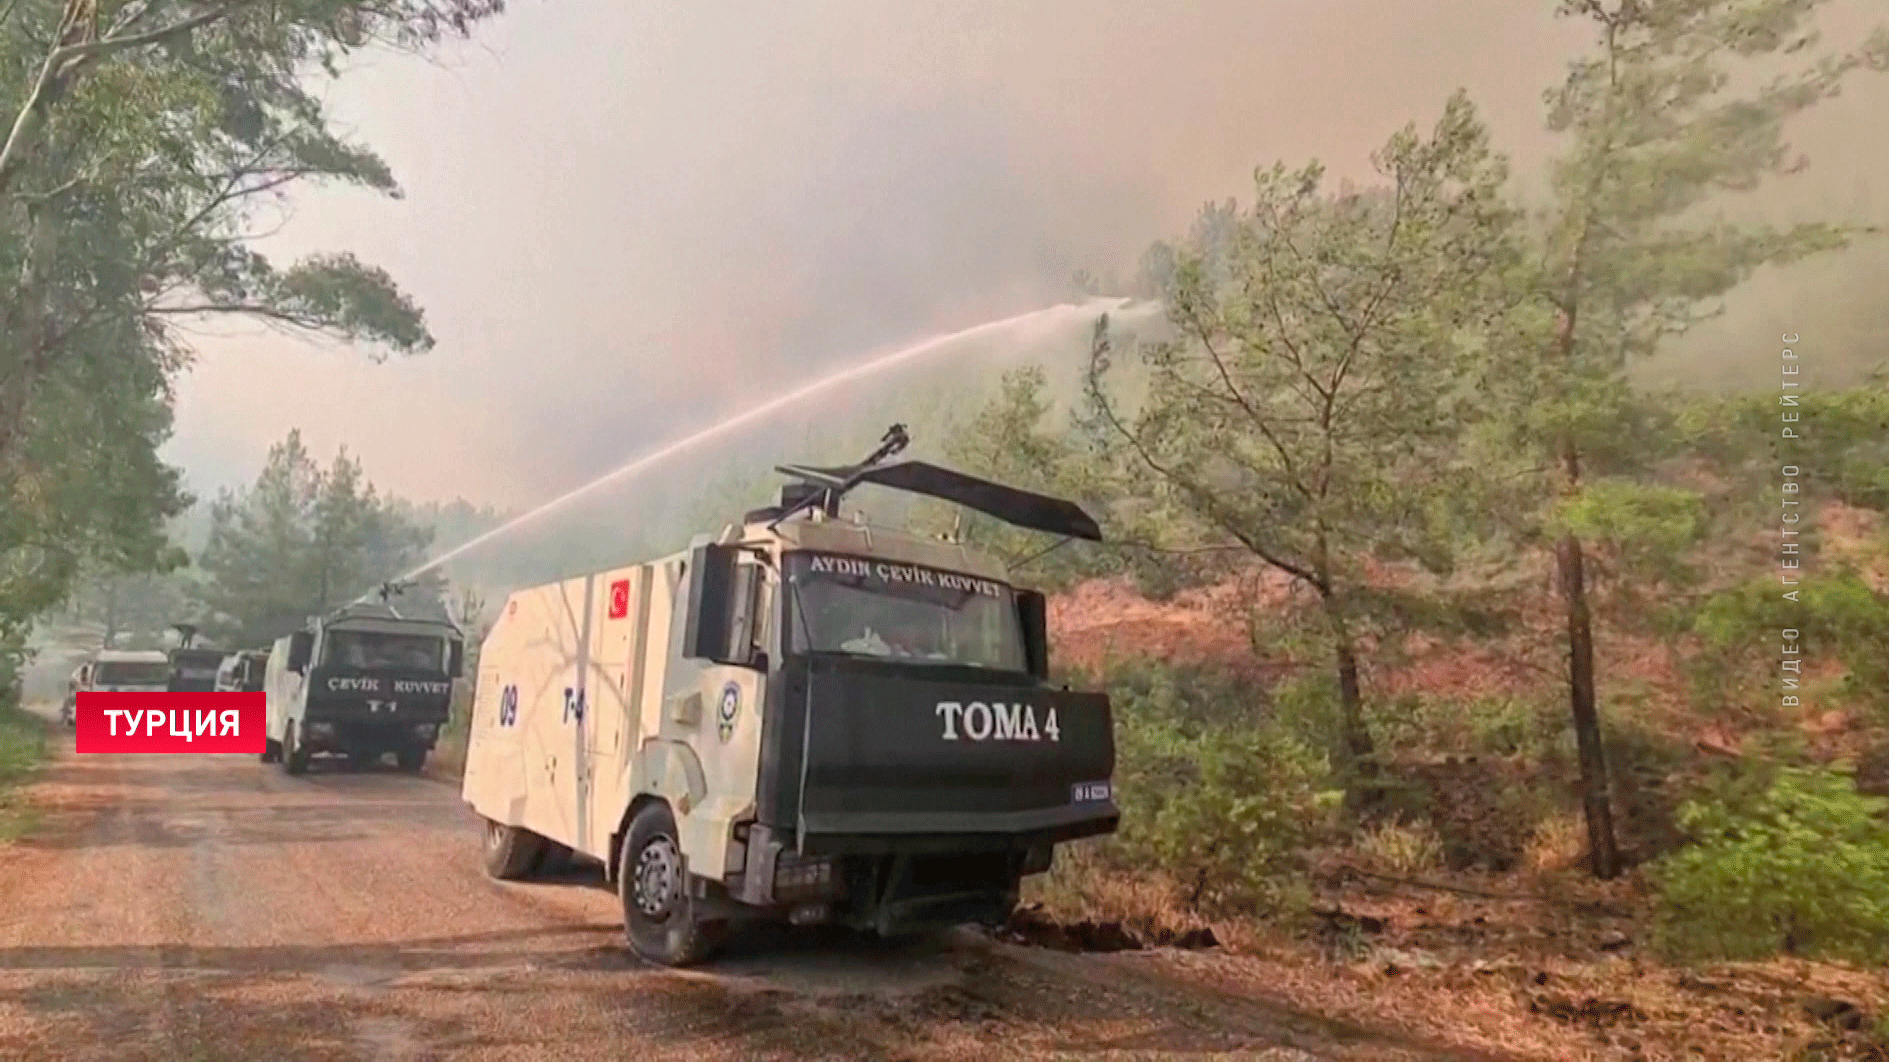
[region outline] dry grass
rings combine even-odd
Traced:
[[[1365,831],[1356,842],[1356,852],[1368,867],[1388,874],[1407,875],[1428,871],[1442,865],[1443,843],[1437,831],[1429,822],[1421,820],[1413,823],[1386,822]]]
[[[1548,819],[1531,846],[1531,869],[1506,877],[1426,874],[1422,883],[1376,881],[1323,889],[1319,904],[1382,927],[1375,932],[1320,919],[1208,918],[1187,909],[1185,890],[1168,877],[1111,870],[1081,845],[1026,896],[1060,921],[1118,922],[1142,934],[1210,926],[1223,945],[1213,951],[1165,952],[1154,958],[1163,971],[1184,982],[1261,997],[1327,1017],[1436,1039],[1497,1057],[1578,1062],[1613,1060],[1744,1062],[1889,1058],[1889,1041],[1875,1040],[1869,1027],[1889,1016],[1889,980],[1877,973],[1824,964],[1779,962],[1682,969],[1640,952],[1637,928],[1647,906],[1636,881],[1600,884],[1554,868],[1580,858],[1578,820]],[[1820,998],[1844,1000],[1868,1016],[1860,1030],[1846,1031],[1815,1018],[1805,1001]],[[1381,831],[1378,852],[1399,857],[1421,847],[1395,831]]]
[[[1524,851],[1526,869],[1533,874],[1553,874],[1569,870],[1578,866],[1585,856],[1587,840],[1585,824],[1577,813],[1563,811],[1554,813],[1538,822],[1533,830]]]
[[[1159,873],[1126,873],[1108,866],[1099,857],[1096,842],[1071,844],[1058,849],[1055,866],[1048,874],[1025,880],[1024,903],[1040,905],[1046,915],[1064,924],[1080,922],[1118,923],[1140,937],[1172,937],[1203,927],[1212,929],[1217,939],[1231,947],[1255,942],[1251,921],[1209,919],[1190,910],[1184,885]]]

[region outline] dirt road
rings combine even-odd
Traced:
[[[245,757],[75,757],[66,748],[38,786],[46,810],[32,836],[0,853],[0,1058],[188,1062],[278,1059],[341,1060],[908,1059],[1227,1057],[1278,1061],[1406,1058],[1388,1041],[1162,979],[1147,955],[1073,956],[961,938],[894,952],[863,945],[817,947],[810,937],[752,943],[711,968],[683,973],[647,968],[621,949],[617,903],[596,878],[517,886],[489,881],[479,871],[476,826],[449,786],[393,773],[316,772],[294,779]]]

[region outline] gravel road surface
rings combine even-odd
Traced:
[[[695,972],[648,968],[622,949],[616,901],[595,876],[516,886],[489,881],[479,869],[477,826],[450,786],[388,771],[355,775],[322,768],[293,779],[248,757],[72,756],[68,742],[35,791],[44,808],[33,834],[0,852],[0,1059],[195,1062],[306,1060],[501,1060],[752,1059],[1242,1058],[1286,1062],[1417,1057],[1388,1041],[1162,977],[1157,955],[1078,956],[961,937],[898,950],[807,935],[748,942],[723,961]]]

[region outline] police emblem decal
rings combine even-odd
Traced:
[[[718,731],[720,740],[725,743],[731,739],[739,710],[740,690],[737,683],[729,682],[724,688],[721,694],[718,712]]]

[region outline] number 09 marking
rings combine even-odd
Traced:
[[[500,692],[498,712],[498,724],[502,729],[515,726],[517,717],[518,701],[518,694],[517,687],[513,685],[507,685]]]

